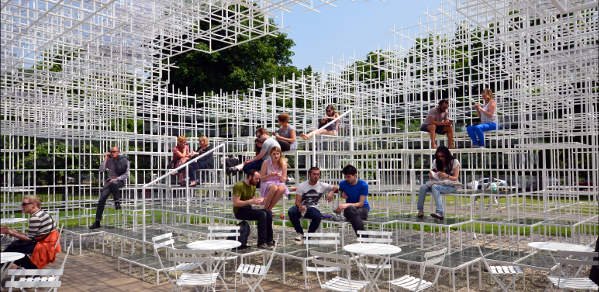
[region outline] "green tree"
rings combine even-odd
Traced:
[[[232,91],[238,90],[243,92],[252,87],[255,81],[259,86],[263,80],[269,84],[273,78],[280,80],[289,79],[294,73],[298,76],[302,72],[291,64],[291,57],[295,54],[291,50],[295,43],[284,34],[280,33],[275,35],[270,35],[218,52],[210,54],[197,51],[192,51],[175,56],[170,61],[178,68],[170,68],[170,84],[174,85],[175,89],[183,89],[187,86],[189,94],[201,94],[205,92]],[[311,71],[309,67],[305,71]],[[164,78],[168,78],[165,73]]]

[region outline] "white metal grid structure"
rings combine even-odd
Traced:
[[[451,252],[462,248],[469,237],[461,233],[474,230],[494,234],[500,248],[520,250],[522,236],[588,243],[598,235],[599,151],[599,14],[596,1],[521,1],[461,0],[444,2],[437,10],[427,12],[415,26],[394,29],[394,43],[386,49],[373,51],[365,60],[338,60],[328,72],[257,84],[247,92],[195,96],[167,91],[170,57],[191,50],[213,52],[278,31],[267,19],[298,4],[313,9],[333,1],[2,1],[1,71],[2,218],[20,216],[19,204],[22,194],[41,194],[46,209],[59,212],[61,220],[74,220],[84,227],[93,214],[102,179],[97,170],[101,158],[110,145],[119,145],[133,165],[122,212],[107,211],[108,225],[144,230],[129,236],[147,242],[146,227],[160,223],[187,227],[211,220],[233,222],[227,188],[237,178],[224,175],[223,158],[230,155],[246,158],[253,156],[253,133],[256,126],[276,130],[276,115],[286,111],[300,134],[315,129],[326,105],[333,104],[342,117],[338,136],[319,136],[299,144],[298,150],[286,154],[294,160],[289,172],[299,182],[314,161],[321,169],[323,182],[339,182],[341,168],[350,162],[358,168],[360,177],[370,183],[372,209],[367,226],[394,231],[394,240],[423,247],[445,242]],[[450,100],[450,114],[455,126],[456,155],[463,165],[459,180],[465,185],[488,177],[506,181],[495,194],[486,189],[462,190],[446,197],[446,221],[415,220],[415,194],[427,175],[432,155],[428,134],[418,130],[427,113],[442,97]],[[223,145],[214,153],[217,167],[206,184],[196,188],[172,186],[170,179],[154,180],[165,174],[176,134],[191,137],[207,135],[214,146]],[[500,129],[486,133],[487,149],[472,149],[464,127],[477,121],[473,109],[483,88],[491,88],[496,95]],[[425,224],[433,236],[422,236]],[[279,205],[274,213],[287,213]],[[421,224],[420,230],[413,230],[413,223]],[[445,145],[446,136],[437,137]]]

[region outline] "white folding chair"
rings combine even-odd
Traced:
[[[325,273],[325,279],[326,277],[326,273],[331,272],[338,272],[340,268],[336,267],[321,267],[309,266],[308,262],[310,259],[310,253],[311,249],[318,248],[326,248],[333,252],[337,252],[340,244],[340,233],[305,233],[304,236],[304,244],[306,248],[306,254],[307,256],[302,263],[303,267],[304,287],[307,288],[307,272],[321,272]]]
[[[27,288],[31,288],[35,289],[40,288],[48,288],[48,291],[57,291],[61,284],[60,279],[64,272],[64,268],[69,254],[74,243],[71,241],[68,246],[61,266],[57,269],[9,269],[6,274],[10,276],[10,280],[6,281],[5,286],[11,292],[14,287],[22,290]]]
[[[272,264],[272,263],[276,250],[279,239],[275,240],[275,245],[270,253],[270,256],[268,260],[265,264],[253,264],[243,263],[239,265],[236,271],[241,277],[241,284],[245,283],[248,287],[249,291],[256,291],[256,288],[263,292],[264,291],[260,285],[263,280],[268,273]],[[262,251],[262,253],[269,252],[269,251]]]
[[[349,255],[339,254],[334,254],[312,250],[310,253],[310,260],[314,266],[319,284],[322,289],[334,291],[358,291],[365,288],[370,283],[367,281],[351,280],[351,264]],[[328,268],[332,268],[331,270],[340,274],[345,271],[346,277],[337,276],[329,280],[322,280],[319,273],[324,273]]]
[[[215,226],[208,226],[209,233],[208,234],[208,239],[213,240],[224,240],[234,238],[234,240],[238,240],[240,233],[240,227],[236,225],[217,225]],[[235,261],[239,258],[237,255],[229,253],[224,253],[228,255],[219,256],[215,256],[214,259],[218,261],[222,262],[223,277],[226,277],[226,261]]]
[[[583,266],[599,265],[599,252],[585,252],[563,251],[557,251],[555,258],[558,264],[557,268],[559,271],[559,276],[549,275],[547,277],[552,284],[552,285],[560,289],[586,290],[599,291],[599,286],[587,277],[578,277],[578,274]],[[576,270],[572,278],[565,276],[568,266]]]
[[[210,255],[210,252],[206,251],[186,249],[175,249],[167,246],[167,258],[174,263],[174,267],[165,269],[158,253],[160,263],[170,282],[174,285],[176,290],[180,290],[184,287],[201,287],[205,290],[210,290],[215,291],[216,282],[219,274],[218,272],[206,271],[206,268],[213,266],[214,261]],[[190,273],[190,267],[198,268],[202,273]]]
[[[440,265],[444,261],[447,251],[447,247],[439,250],[424,253],[424,262],[420,266],[420,274],[418,278],[407,274],[399,278],[390,281],[390,284],[395,287],[404,289],[410,291],[422,291],[432,287],[437,283],[440,273],[441,269],[436,265]],[[428,281],[424,279],[425,271],[426,267],[432,267],[436,269],[435,277],[434,277],[433,281]]]
[[[504,265],[490,265],[488,260],[483,253],[480,245],[477,245],[478,250],[481,257],[482,262],[494,281],[498,284],[503,291],[507,292],[510,288],[502,280],[501,282],[500,276],[512,276],[511,288],[512,286],[514,291],[516,289],[516,278],[522,275],[523,279],[523,290],[525,290],[525,276],[523,270],[519,266],[515,265],[508,264]]]

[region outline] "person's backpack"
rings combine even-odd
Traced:
[[[237,224],[240,228],[239,231],[239,235],[237,239],[241,244],[240,248],[248,247],[247,246],[247,242],[251,231],[250,226],[246,221],[242,221]],[[230,240],[235,240],[235,236],[228,238]]]

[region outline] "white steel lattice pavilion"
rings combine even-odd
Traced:
[[[478,261],[472,253],[472,233],[478,233],[491,258],[530,267],[549,268],[545,255],[532,251],[523,243],[542,239],[591,245],[599,235],[599,17],[597,0],[562,1],[457,0],[443,3],[436,11],[427,13],[413,26],[394,29],[390,47],[374,51],[364,60],[339,60],[326,72],[259,84],[245,92],[193,96],[168,90],[171,57],[193,50],[211,53],[278,32],[270,18],[299,9],[317,10],[335,1],[240,1],[176,0],[166,1],[100,0],[95,1],[1,0],[1,174],[2,218],[21,217],[20,204],[23,195],[36,194],[44,200],[44,207],[66,225],[64,238],[74,238],[82,249],[92,239],[112,248],[102,250],[115,257],[131,251],[148,252],[152,236],[172,230],[181,242],[207,237],[208,224],[237,224],[231,211],[230,186],[242,177],[225,173],[225,157],[234,156],[243,160],[253,157],[254,128],[277,129],[277,115],[286,111],[300,134],[315,128],[327,105],[333,104],[342,116],[339,134],[299,142],[298,149],[285,154],[290,158],[290,174],[297,182],[306,180],[306,169],[315,164],[321,168],[323,182],[336,183],[343,178],[339,172],[346,163],[357,167],[360,177],[369,183],[371,209],[366,229],[393,231],[393,243],[405,251],[391,260],[398,268],[409,263],[410,254],[440,246],[448,246],[453,262],[443,267],[453,275]],[[418,130],[429,110],[444,98],[449,99],[457,149],[452,151],[462,163],[460,181],[467,187],[445,199],[447,213],[443,221],[415,218],[418,186],[426,180],[432,157],[428,133]],[[101,232],[89,232],[103,178],[97,167],[110,145],[118,145],[131,161],[131,172],[122,210],[108,209]],[[195,188],[174,183],[167,167],[177,135],[192,137],[207,135],[215,148],[216,169],[205,171],[206,181]],[[485,87],[495,92],[500,129],[486,133],[487,148],[472,148],[464,127],[476,122],[473,107]],[[282,249],[277,260],[302,262],[305,257],[292,248],[293,229],[285,228],[286,218],[276,216]],[[346,222],[323,220],[322,230],[341,232],[342,242],[351,242],[355,236]],[[497,191],[467,188],[483,178],[497,178],[500,185]],[[286,214],[293,197],[278,202],[274,214]],[[467,285],[449,277],[443,280],[454,288]],[[446,136],[438,136],[438,143],[446,145]],[[323,212],[331,211],[332,204],[323,204]],[[285,272],[272,276],[287,281]]]

